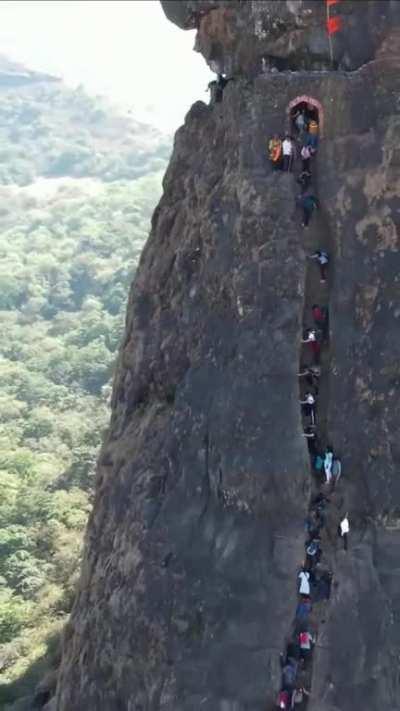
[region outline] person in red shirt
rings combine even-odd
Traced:
[[[322,307],[317,304],[313,304],[312,309],[312,313],[315,324],[322,332],[324,340],[328,335],[328,310],[326,307]]]
[[[316,325],[320,325],[324,323],[325,319],[325,314],[321,307],[317,304],[313,304],[312,309],[313,318]]]

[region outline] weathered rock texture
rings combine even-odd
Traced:
[[[89,523],[80,589],[66,635],[57,695],[52,707],[60,711],[250,711],[273,708],[280,681],[279,655],[292,620],[296,601],[296,573],[304,551],[303,519],[309,500],[311,477],[298,403],[298,370],[306,279],[304,237],[295,208],[296,183],[293,175],[271,173],[266,156],[266,139],[285,123],[287,105],[298,95],[307,94],[320,101],[324,109],[324,135],[318,156],[318,183],[321,212],[311,230],[332,251],[333,265],[330,283],[331,329],[331,374],[325,414],[329,438],[342,456],[344,476],[331,516],[348,506],[353,529],[349,553],[338,550],[333,536],[329,553],[337,582],[314,653],[311,711],[373,711],[396,706],[400,691],[397,667],[400,650],[400,502],[399,463],[400,301],[399,216],[400,62],[396,52],[398,3],[357,1],[340,3],[351,27],[340,39],[342,56],[354,71],[312,71],[261,73],[259,48],[271,56],[277,41],[271,29],[260,39],[255,28],[282,19],[290,25],[280,35],[280,53],[290,59],[296,13],[311,9],[305,20],[312,29],[300,46],[305,54],[318,33],[321,49],[315,53],[327,59],[321,27],[323,2],[164,2],[167,14],[179,24],[199,26],[199,47],[215,47],[237,77],[225,90],[223,103],[212,107],[195,103],[176,136],[174,152],[129,302],[126,329],[115,379],[111,427],[100,457],[94,510]]]
[[[198,28],[196,47],[213,67],[229,74],[259,74],[263,59],[282,70],[294,69],[331,68],[330,52],[325,25],[326,21],[326,3],[322,0],[223,0],[190,0],[186,2],[179,0],[161,0],[164,10],[168,18],[183,28]],[[393,54],[393,36],[400,19],[400,8],[397,0],[338,0],[336,5],[331,6],[330,12],[332,16],[339,15],[342,20],[342,30],[334,38],[334,58],[340,69],[352,70],[376,57],[385,42],[389,44]]]

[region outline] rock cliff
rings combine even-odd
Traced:
[[[317,421],[321,445],[332,444],[342,461],[343,475],[331,497],[323,537],[323,560],[335,576],[330,599],[315,612],[316,644],[307,682],[312,686],[307,709],[322,711],[397,708],[400,688],[397,667],[400,650],[400,502],[398,425],[400,368],[399,234],[400,154],[399,3],[379,0],[333,3],[331,9],[342,16],[342,29],[333,36],[331,49],[325,33],[325,2],[200,2],[162,2],[167,16],[181,27],[198,27],[197,47],[214,67],[235,77],[224,90],[223,102],[214,105],[194,104],[178,132],[162,195],[131,293],[115,381],[110,429],[99,460],[95,502],[89,525],[80,588],[65,638],[57,695],[51,707],[60,711],[250,711],[274,709],[281,682],[279,655],[291,633],[297,598],[296,576],[304,556],[304,520],[311,497],[320,485],[311,470],[299,404],[298,368],[304,357],[301,329],[310,322],[310,306],[318,299],[330,307],[330,334],[323,350]],[[318,108],[321,133],[318,153],[313,159],[313,183],[320,207],[306,231],[296,207],[298,163],[293,174],[271,170],[266,151],[269,136],[289,126],[289,108],[306,97]],[[315,266],[305,255],[321,247],[331,256],[328,284],[321,284]],[[351,526],[348,552],[335,536],[340,517],[348,510]]]

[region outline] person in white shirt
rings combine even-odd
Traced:
[[[308,329],[306,333],[306,337],[302,339],[301,343],[307,343],[316,341],[317,339],[316,335],[316,331],[312,329]]]
[[[327,252],[318,250],[309,256],[308,254],[308,258],[317,261],[319,265],[321,277],[321,283],[325,283],[327,279],[327,271],[329,260],[329,256]]]
[[[311,418],[311,422],[314,426],[315,422],[315,406],[316,400],[313,394],[309,392],[307,392],[304,397],[304,399],[299,401],[302,407],[303,414]]]
[[[292,140],[289,134],[285,134],[285,137],[282,143],[283,163],[283,171],[290,172],[292,169],[294,153],[294,148]]]
[[[348,546],[348,534],[350,529],[348,517],[348,513],[346,513],[345,517],[341,520],[338,529],[338,534],[343,540],[344,550],[346,550],[347,552]]]
[[[299,590],[299,594],[302,595],[309,596],[310,594],[310,585],[309,581],[310,575],[309,571],[301,570],[298,576],[298,577],[300,581]]]
[[[318,339],[316,330],[312,329],[307,329],[305,336],[301,341],[302,343],[306,343],[310,345],[310,348],[314,357],[314,365],[318,365],[320,360],[321,343]]]

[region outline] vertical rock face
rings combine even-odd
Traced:
[[[329,44],[327,40],[326,27],[327,8],[325,0],[220,0],[191,0],[184,2],[177,0],[162,0],[162,5],[168,18],[183,28],[198,28],[196,49],[202,53],[213,68],[232,74],[243,73],[254,76],[259,73],[263,59],[278,70],[287,70],[332,68]],[[341,18],[341,31],[335,35],[334,46],[335,66],[347,70],[353,70],[374,58],[382,47],[383,42],[396,33],[396,27],[400,20],[400,7],[396,0],[338,0],[329,7],[330,16]],[[390,38],[391,50],[393,54],[393,43]]]
[[[312,480],[298,403],[298,374],[306,283],[305,238],[295,206],[296,184],[293,175],[271,172],[266,155],[267,138],[286,124],[288,104],[298,96],[309,95],[322,104],[324,125],[317,161],[320,213],[307,240],[328,244],[333,264],[329,282],[331,327],[329,396],[325,398],[326,435],[341,455],[344,473],[331,512],[333,532],[340,511],[349,510],[352,527],[349,552],[338,550],[332,533],[328,555],[336,583],[315,648],[309,708],[320,711],[395,708],[399,694],[397,664],[400,648],[399,597],[400,503],[398,424],[400,363],[399,239],[400,179],[399,169],[400,95],[397,2],[341,2],[344,32],[333,40],[338,71],[317,71],[315,66],[329,58],[323,27],[325,7],[323,2],[163,2],[167,15],[180,26],[198,26],[198,45],[208,59],[235,73],[219,105],[194,104],[176,135],[174,151],[129,302],[125,336],[116,373],[110,430],[100,457],[94,509],[89,523],[80,589],[66,634],[55,708],[61,711],[253,711],[273,708],[280,682],[279,655],[290,628],[296,603],[296,574],[304,554],[304,516],[308,505]],[[308,67],[302,71],[262,72],[267,55],[277,70],[276,57]]]

